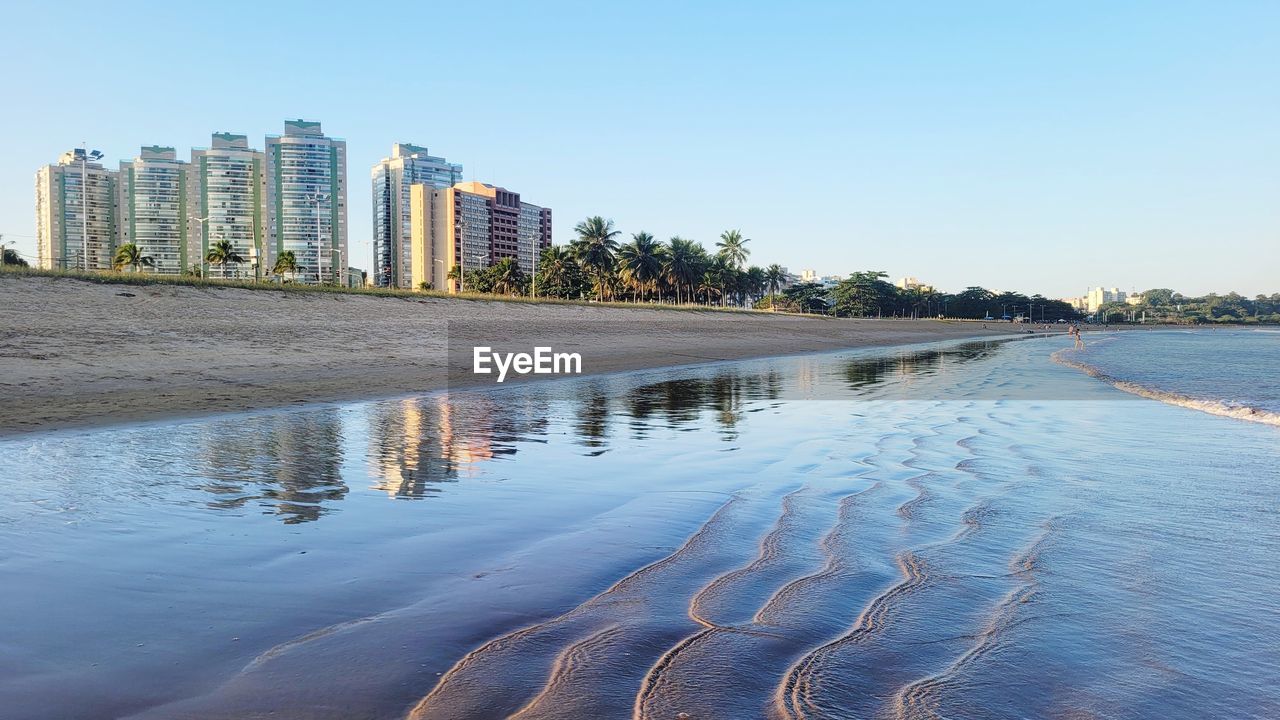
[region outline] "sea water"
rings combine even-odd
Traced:
[[[1251,421],[1280,425],[1280,328],[1219,328],[1215,329],[1165,329],[1147,332],[1119,332],[1085,336],[1089,341],[1083,351],[1062,350],[1057,357],[1131,392],[1174,404]]]
[[[5,718],[853,718],[1280,718],[1280,429],[1148,399],[1109,384],[1121,382],[1267,410],[1277,388],[1265,362],[1236,362],[1275,345],[1267,336],[1087,335],[1085,352],[1054,355],[1071,344],[1061,337],[846,352],[521,385],[501,389],[0,440],[0,707]]]

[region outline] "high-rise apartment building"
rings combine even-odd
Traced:
[[[410,187],[418,183],[437,189],[449,188],[462,181],[462,165],[447,162],[444,158],[431,156],[426,147],[397,142],[393,147],[391,156],[380,161],[371,171],[373,207],[373,267],[374,285],[380,287],[412,288],[410,268],[411,248]]]
[[[922,282],[916,277],[908,276],[901,278],[895,282],[895,286],[904,291],[914,291],[916,290],[931,291],[935,288],[932,286]]]
[[[203,277],[241,277],[259,279],[270,274],[271,267],[266,264],[266,218],[265,153],[249,148],[247,136],[228,133],[213,133],[209,149],[192,148],[189,174],[187,230],[189,253],[194,262],[201,263]],[[211,243],[228,240],[244,262],[212,267],[206,260]]]
[[[180,275],[199,260],[189,257],[187,238],[187,162],[177,160],[175,148],[164,146],[143,146],[137,159],[120,163],[118,187],[118,244],[134,243],[143,255],[151,258],[154,264],[149,271],[159,274]]]
[[[463,273],[491,265],[504,257],[514,258],[525,273],[535,273],[538,253],[551,245],[551,210],[522,201],[519,194],[500,187],[477,182],[465,182],[446,189],[436,189],[426,185],[414,185],[411,190],[411,287],[416,289],[426,282],[435,288],[449,288],[452,293],[464,288],[459,282],[447,279],[450,269],[457,266]]]
[[[270,269],[281,252],[293,251],[296,263],[295,281],[309,283],[345,283],[345,269],[350,259],[348,254],[346,163],[346,142],[324,136],[320,123],[300,120],[286,121],[284,135],[266,137],[266,176],[267,247],[263,267]]]
[[[1088,290],[1085,297],[1086,301],[1086,308],[1089,313],[1094,313],[1104,304],[1119,302],[1124,302],[1126,298],[1126,293],[1118,288],[1109,288],[1097,287]]]
[[[117,174],[96,161],[102,154],[76,149],[63,154],[57,163],[42,167],[36,174],[37,265],[43,269],[72,269],[111,270],[116,238]]]

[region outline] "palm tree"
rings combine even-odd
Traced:
[[[771,298],[770,309],[776,309],[773,298],[778,292],[786,281],[786,274],[780,265],[775,263],[770,265],[765,271],[765,277],[766,287]]]
[[[678,303],[683,302],[682,290],[688,290],[691,297],[694,285],[701,278],[704,252],[697,243],[677,236],[670,239],[663,274],[676,290]]]
[[[519,292],[525,276],[514,258],[506,257],[498,261],[491,269],[494,279],[494,291],[501,294],[515,295]]]
[[[712,303],[713,298],[717,298],[722,294],[721,278],[714,270],[708,269],[703,274],[699,281],[697,288],[697,292],[701,295],[705,296],[708,305]]]
[[[662,275],[665,252],[665,248],[650,234],[643,231],[634,235],[632,242],[620,247],[617,254],[619,273],[624,281],[631,286],[634,300],[637,294],[654,289]]]
[[[574,229],[578,237],[574,245],[574,252],[578,261],[593,277],[598,298],[604,299],[608,284],[608,275],[614,265],[614,252],[618,249],[617,236],[622,233],[614,229],[613,221],[595,215],[579,223]]]
[[[743,238],[740,230],[728,230],[721,234],[721,240],[716,243],[717,255],[724,258],[732,268],[738,269],[745,263],[751,252],[744,247],[751,240]]]
[[[661,299],[661,287],[665,282],[665,270],[668,259],[669,251],[666,245],[656,240],[654,242],[652,253],[656,263],[656,269],[649,281],[649,290],[651,295],[656,295]]]
[[[750,266],[743,274],[745,299],[752,303],[761,296],[767,283],[766,272],[763,268],[756,266]]]
[[[736,290],[738,277],[738,271],[730,265],[729,260],[721,255],[717,255],[711,261],[704,271],[700,281],[699,290],[707,296],[708,302],[714,297],[720,300],[720,304],[723,305],[725,296],[729,290]]]
[[[781,266],[775,263],[770,265],[765,271],[765,278],[768,291],[771,294],[776,294],[786,282],[786,274]]]
[[[226,272],[228,263],[241,263],[245,262],[244,258],[237,253],[234,246],[229,240],[221,239],[211,245],[205,257],[205,261],[212,264],[216,264],[221,266],[221,271],[222,279],[226,279]]]
[[[923,287],[917,287],[904,290],[900,296],[906,301],[913,317],[923,317],[924,313],[921,311],[926,309],[928,304],[928,300],[931,294],[930,289]]]
[[[131,266],[134,272],[138,272],[141,267],[155,267],[155,260],[150,256],[143,255],[141,250],[136,243],[127,243],[118,247],[113,258],[113,266],[118,272],[125,266]]]
[[[538,284],[540,291],[545,295],[554,295],[558,297],[569,297],[580,293],[580,275],[578,265],[571,250],[561,245],[553,245],[542,250],[537,266]]]
[[[278,256],[273,268],[273,275],[281,276],[289,273],[291,281],[298,268],[297,259],[294,251],[290,250],[285,250]]]

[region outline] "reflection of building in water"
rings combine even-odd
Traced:
[[[441,492],[443,483],[456,482],[460,476],[475,476],[479,463],[515,453],[519,441],[545,432],[545,422],[536,406],[501,405],[491,396],[462,394],[409,399],[378,404],[372,411],[368,455],[370,473],[374,481],[373,487],[395,497],[418,498]]]
[[[817,371],[817,364],[813,358],[807,357],[801,357],[796,360],[796,369],[794,383],[796,391],[806,395],[814,390],[818,381],[819,375]]]
[[[272,510],[288,524],[315,520],[331,508],[330,504],[345,497],[349,489],[342,479],[342,421],[334,409],[302,413],[286,413],[252,416],[225,422],[210,423],[202,443],[207,464],[201,471],[207,481],[200,487],[218,497],[209,506],[224,509],[238,509],[255,502]]]
[[[439,398],[439,430],[441,455],[456,467],[470,468],[473,463],[494,459],[495,451],[493,445],[493,409],[488,403],[472,402],[462,411],[444,398]],[[467,411],[477,414],[468,416]],[[513,447],[508,454],[514,454]]]
[[[379,404],[371,415],[369,454],[370,472],[374,489],[381,490],[393,496],[420,497],[428,493],[439,492],[435,484],[456,481],[456,472],[451,462],[443,455],[440,445],[440,433],[436,431],[438,408],[428,399],[411,399]]]

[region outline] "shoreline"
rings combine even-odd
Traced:
[[[553,375],[542,378],[530,378],[499,384],[488,381],[464,383],[446,383],[436,388],[399,393],[320,400],[305,400],[287,405],[268,405],[218,410],[208,410],[179,413],[159,413],[138,417],[112,419],[90,424],[70,424],[49,428],[11,431],[0,429],[0,442],[33,436],[70,435],[102,429],[158,428],[167,425],[235,417],[251,417],[279,412],[286,409],[307,410],[344,407],[351,404],[388,402],[445,396],[454,391],[461,393],[500,393],[506,390],[520,391],[526,384],[573,383],[601,377],[620,378],[654,374],[645,381],[660,382],[668,378],[659,373],[687,373],[727,364],[801,357],[822,357],[864,351],[884,351],[868,353],[874,357],[893,351],[910,351],[949,347],[968,342],[1008,343],[1050,337],[1048,332],[1033,335],[1025,334],[980,335],[958,337],[934,338],[891,344],[869,344],[858,346],[720,359],[709,359],[677,364],[651,365],[570,375]]]
[[[283,294],[241,289],[154,285],[100,284],[65,278],[0,278],[0,313],[7,321],[0,335],[0,386],[12,401],[0,408],[0,437],[351,401],[384,399],[492,384],[492,376],[473,376],[465,366],[475,345],[528,350],[536,344],[583,355],[583,376],[728,361],[985,337],[1062,334],[1061,328],[1029,332],[1025,326],[951,320],[847,319],[711,310],[601,307],[437,298],[409,298],[332,294]],[[542,375],[507,379],[511,385],[567,376]]]
[[[1218,400],[1200,398],[1117,378],[1088,363],[1068,357],[1071,348],[1064,348],[1051,353],[1050,358],[1056,363],[1073,369],[1126,393],[1169,405],[1242,421],[1280,427],[1280,415],[1273,412],[1248,406],[1234,406]]]

